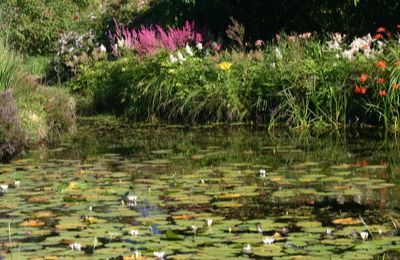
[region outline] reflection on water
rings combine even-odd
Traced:
[[[16,258],[37,257],[122,258],[126,259],[159,258],[164,252],[167,259],[195,259],[258,258],[305,256],[318,259],[324,258],[369,259],[377,256],[396,257],[400,244],[397,229],[399,225],[399,143],[395,138],[385,139],[377,133],[365,135],[349,134],[342,136],[337,134],[318,137],[292,135],[283,131],[269,133],[262,127],[234,126],[190,127],[145,125],[139,126],[87,119],[81,124],[79,137],[54,149],[40,149],[9,165],[0,165],[0,244],[0,256]]]

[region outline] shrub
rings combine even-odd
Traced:
[[[22,126],[19,116],[19,112],[12,94],[12,90],[7,90],[0,93],[0,160],[4,162],[9,160],[25,148],[25,133]]]

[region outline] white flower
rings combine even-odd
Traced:
[[[165,252],[164,251],[160,252],[154,251],[153,253],[153,257],[154,256],[159,259],[163,259],[165,254]]]
[[[100,47],[100,51],[102,52],[106,52],[106,47],[102,44]]]
[[[382,235],[383,233],[383,232],[380,228],[378,231],[378,234]]]
[[[213,221],[212,219],[207,219],[207,225],[210,227],[212,225]]]
[[[250,253],[251,251],[251,246],[252,245],[248,244],[247,245],[243,247],[243,251],[246,253]]]
[[[123,48],[124,46],[124,39],[118,39],[117,41],[118,47]]]
[[[0,185],[0,190],[3,192],[7,192],[9,187],[9,185],[7,184],[4,184]]]
[[[368,239],[369,233],[367,232],[359,232],[359,233],[361,237],[364,241],[367,239]]]
[[[92,211],[93,210],[92,206],[89,206],[89,211]]]
[[[129,233],[131,236],[138,236],[139,235],[139,231],[134,229],[132,230],[130,230]]]
[[[196,44],[196,48],[200,51],[203,50],[203,46],[201,42],[200,42]]]
[[[277,46],[275,49],[275,55],[278,60],[282,60],[283,57],[281,52]]]
[[[114,46],[114,50],[118,50],[118,45],[116,44],[114,44],[113,48]]]
[[[231,233],[232,231],[232,227],[230,225],[228,228],[228,232]]]
[[[260,176],[261,178],[265,178],[266,176],[266,170],[265,169],[261,169],[259,170]]]
[[[127,201],[134,202],[136,203],[137,200],[137,196],[132,195],[128,195],[127,197]]]
[[[177,56],[178,59],[181,64],[183,62],[186,61],[186,57],[185,59],[182,53],[178,51]]]
[[[178,60],[173,54],[170,54],[169,57],[171,63],[175,63],[179,61]]]
[[[258,233],[263,234],[263,229],[261,224],[257,224],[256,226],[257,230]]]
[[[133,255],[135,258],[136,259],[140,257],[141,257],[141,252],[137,250],[136,249],[133,253]]]
[[[275,69],[276,67],[275,61],[274,63],[273,61],[270,65],[270,68]]]
[[[191,226],[193,233],[196,233],[198,228],[196,225],[193,225]]]
[[[275,239],[271,237],[265,237],[267,238],[263,238],[262,240],[264,244],[269,245],[275,242]]]
[[[192,57],[193,56],[194,56],[193,52],[191,48],[187,43],[185,49],[185,50],[188,55]]]
[[[326,233],[327,235],[331,235],[332,234],[332,230],[329,228],[327,228]]]
[[[74,244],[69,244],[69,247],[73,250],[77,251],[81,251],[81,244],[79,243],[72,243]]]
[[[14,187],[16,188],[20,187],[21,182],[19,181],[14,181],[13,184]]]

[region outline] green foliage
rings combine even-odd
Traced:
[[[8,47],[4,45],[4,42],[0,40],[0,92],[4,90],[12,87],[18,84],[21,80],[23,76],[19,66],[23,60],[19,56],[10,51]]]
[[[98,4],[98,0],[87,0],[83,1],[69,0],[62,1],[54,0],[4,0],[0,2],[0,37],[3,37],[12,48],[30,54],[46,54],[54,52],[56,45],[59,33],[65,31],[85,31],[90,28],[91,20],[91,14]]]

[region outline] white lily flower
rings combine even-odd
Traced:
[[[243,247],[243,251],[246,253],[250,253],[251,251],[251,246],[252,245],[248,244],[247,245]]]
[[[165,254],[165,252],[164,251],[160,252],[154,251],[153,253],[153,257],[154,256],[159,259],[163,259]]]
[[[124,46],[124,39],[118,39],[117,41],[118,47],[123,48]]]
[[[130,230],[129,233],[131,236],[138,236],[139,235],[139,231],[134,229],[132,230]]]
[[[282,60],[283,57],[281,52],[279,48],[277,46],[275,49],[275,55],[278,60]]]
[[[183,62],[186,61],[186,57],[185,59],[182,53],[178,51],[177,56],[178,59],[181,64]]]
[[[194,56],[193,52],[191,48],[187,43],[185,49],[185,50],[188,55],[192,57],[193,56]]]
[[[265,245],[269,245],[274,243],[275,241],[275,239],[271,237],[265,237],[267,238],[263,238],[262,240]]]
[[[369,233],[367,232],[359,232],[359,233],[361,237],[364,241],[368,239]]]
[[[178,60],[173,54],[170,54],[169,57],[171,63],[175,63],[179,61]]]

